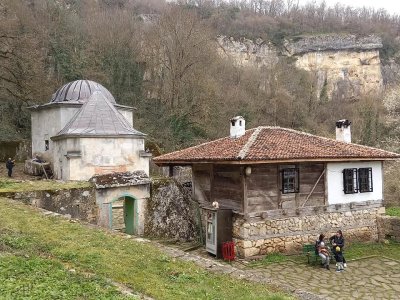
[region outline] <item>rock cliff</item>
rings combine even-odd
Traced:
[[[217,36],[218,47],[218,51],[221,56],[231,59],[233,62],[239,66],[252,66],[261,67],[263,66],[270,67],[278,62],[278,52],[276,48],[269,42],[267,42],[259,38],[254,41],[244,38],[237,40],[233,38],[229,38],[225,36]]]
[[[250,66],[271,68],[278,62],[279,56],[287,56],[295,58],[295,66],[310,72],[316,77],[317,95],[321,100],[335,99],[354,100],[363,95],[382,92],[383,87],[382,68],[378,50],[383,47],[380,37],[374,36],[359,37],[352,35],[332,34],[325,35],[298,37],[284,41],[282,48],[276,48],[269,42],[258,39],[254,41],[243,38],[237,40],[222,36],[218,37],[219,52],[223,56],[230,58],[239,66]]]

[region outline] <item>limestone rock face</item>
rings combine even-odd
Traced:
[[[334,98],[341,99],[355,100],[364,95],[381,92],[383,88],[383,82],[379,49],[382,48],[382,42],[379,37],[372,35],[364,37],[357,37],[353,35],[332,34],[328,35],[309,36],[285,41],[284,46],[284,54],[295,57],[297,67],[313,73],[317,81],[317,94],[320,99],[325,100]]]
[[[383,88],[383,81],[381,69],[381,64],[379,56],[379,51],[376,49],[367,51],[349,50],[314,52],[310,52],[297,56],[296,67],[314,73],[317,81],[317,93],[320,98],[327,97],[327,99],[337,98],[340,99],[357,99],[362,95],[381,92]]]
[[[223,57],[226,57],[232,60],[236,65],[241,66],[251,66],[260,67],[264,66],[271,67],[278,62],[278,52],[276,48],[270,43],[263,40],[259,38],[254,41],[245,38],[241,38],[237,40],[231,37],[229,38],[225,36],[218,36],[217,40],[219,48],[218,49],[219,54]]]
[[[318,99],[324,100],[336,99],[357,100],[363,95],[382,92],[383,86],[382,68],[378,50],[383,47],[381,38],[373,35],[362,37],[351,35],[330,34],[326,35],[299,37],[285,41],[282,49],[277,48],[269,42],[259,39],[253,41],[245,38],[235,39],[231,37],[221,36],[217,37],[220,55],[232,60],[237,66],[263,67],[270,69],[279,61],[279,55],[295,58],[296,67],[312,73],[316,81]]]
[[[287,55],[289,56],[298,55],[311,52],[330,51],[357,50],[362,51],[375,50],[383,47],[381,38],[374,35],[359,37],[349,34],[323,34],[325,35],[306,36],[298,37],[285,41],[284,46]]]

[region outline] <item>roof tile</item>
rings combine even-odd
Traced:
[[[347,159],[351,160],[364,159],[385,159],[400,158],[399,154],[375,148],[351,143],[347,143],[290,129],[278,127],[270,127],[264,126],[247,130],[244,135],[238,138],[226,137],[196,146],[170,153],[154,158],[154,161],[159,164],[173,162],[175,163],[223,161],[265,161],[302,160],[319,159],[323,160],[338,159]]]

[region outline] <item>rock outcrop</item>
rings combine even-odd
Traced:
[[[236,65],[245,67],[247,66],[271,68],[277,63],[281,55],[295,58],[295,64],[297,68],[305,70],[313,74],[316,80],[317,94],[321,100],[337,99],[350,100],[355,100],[364,95],[381,92],[383,88],[382,68],[378,50],[382,48],[382,38],[372,35],[360,38],[354,35],[331,34],[329,35],[307,36],[285,40],[282,48],[278,49],[270,42],[258,38],[254,41],[244,38],[236,40],[225,36],[219,36],[217,40],[221,56],[231,59]]]
[[[357,51],[368,50],[375,50],[383,47],[381,38],[377,36],[371,35],[363,37],[358,37],[354,35],[346,34],[323,34],[325,35],[307,36],[295,37],[284,42],[284,52],[290,56],[303,54],[311,52],[330,51],[357,50]]]
[[[232,60],[236,65],[241,66],[250,66],[261,67],[263,66],[270,67],[274,65],[278,62],[278,52],[272,43],[263,40],[259,38],[254,41],[244,38],[237,40],[231,37],[229,38],[225,36],[218,36],[217,40],[219,48],[218,49],[219,54],[223,57],[226,57]]]
[[[285,41],[284,46],[284,54],[295,57],[297,67],[313,73],[317,81],[317,94],[321,100],[333,98],[347,100],[355,100],[364,95],[381,92],[383,88],[383,82],[379,49],[382,48],[382,42],[380,38],[375,36],[359,37],[352,35],[319,35],[321,36],[305,37]]]

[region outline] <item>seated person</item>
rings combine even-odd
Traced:
[[[322,262],[322,266],[328,270],[330,269],[329,266],[330,260],[329,251],[327,247],[325,245],[324,240],[323,242],[325,236],[322,234],[320,234],[319,238],[316,242],[316,251],[321,258]]]

